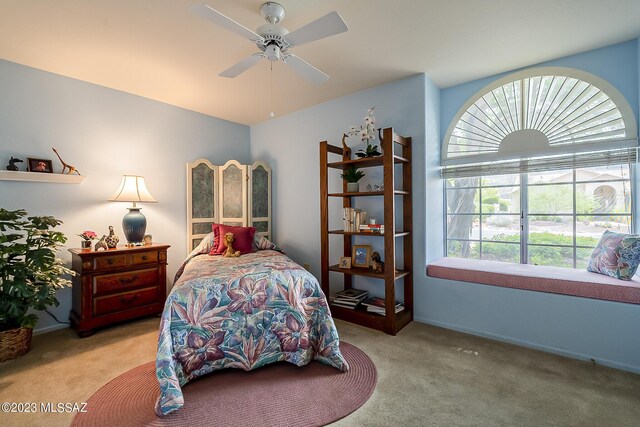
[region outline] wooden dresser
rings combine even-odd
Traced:
[[[72,268],[77,274],[73,279],[72,304],[73,308],[70,315],[71,326],[77,329],[79,337],[91,336],[95,329],[133,318],[162,313],[166,294],[166,279],[167,249],[171,246],[160,244],[151,244],[137,247],[121,247],[105,251],[95,251],[87,249],[68,249],[72,254]]]

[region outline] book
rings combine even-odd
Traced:
[[[367,306],[367,311],[372,313],[384,315],[386,314],[384,308],[382,308]],[[396,306],[395,311],[396,314],[404,310],[405,307],[402,305],[398,306]]]
[[[336,299],[343,299],[360,301],[368,295],[367,291],[352,288],[348,289],[345,289],[336,293]]]
[[[383,298],[375,297],[370,297],[372,298],[368,298],[362,302],[363,305],[369,307],[380,308],[384,310],[385,306],[385,301]],[[403,304],[397,301],[396,302],[396,309]]]
[[[354,304],[353,306],[349,305],[343,304],[334,300],[332,303],[332,305],[337,306],[343,308],[351,309],[355,309],[356,307]]]
[[[337,298],[332,301],[335,303],[337,303],[352,306],[354,307],[358,305],[361,301],[360,300],[356,300],[346,299]]]

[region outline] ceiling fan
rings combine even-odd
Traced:
[[[234,78],[265,58],[273,62],[282,61],[291,67],[303,77],[316,84],[320,84],[328,80],[329,76],[289,51],[293,47],[308,43],[344,32],[348,30],[347,25],[338,13],[333,11],[292,32],[281,26],[277,25],[285,17],[285,8],[277,2],[267,2],[262,5],[260,10],[267,23],[261,26],[254,32],[226,16],[205,3],[196,4],[190,7],[191,12],[247,39],[256,44],[260,51],[242,60],[219,74],[223,77]]]

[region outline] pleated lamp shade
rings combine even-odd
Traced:
[[[141,244],[146,230],[146,219],[139,209],[136,205],[137,202],[144,202],[153,203],[157,202],[147,189],[144,177],[133,175],[124,175],[119,188],[108,200],[122,202],[133,202],[133,207],[128,208],[129,212],[123,217],[122,225],[125,236],[129,244]]]

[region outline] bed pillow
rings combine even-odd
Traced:
[[[614,232],[607,230],[603,234],[598,244],[591,255],[587,269],[589,271],[606,275],[623,280],[631,280],[640,264],[640,235],[633,235]]]
[[[222,236],[229,232],[234,234],[235,239],[233,245],[234,249],[243,253],[249,253],[254,251],[253,246],[253,241],[256,229],[252,227],[229,226],[222,224],[218,224],[217,231],[215,226],[214,229],[214,234],[218,234],[218,243],[216,251],[213,248],[210,254],[222,254],[226,251],[227,247]]]
[[[206,235],[201,241],[198,245],[189,255],[190,256],[198,254],[202,254],[209,253],[212,249],[217,247],[217,241],[215,238],[215,233],[211,232]]]
[[[259,250],[274,250],[282,252],[281,248],[280,248],[274,243],[269,240],[265,237],[260,235],[256,235],[254,239],[255,247]]]

